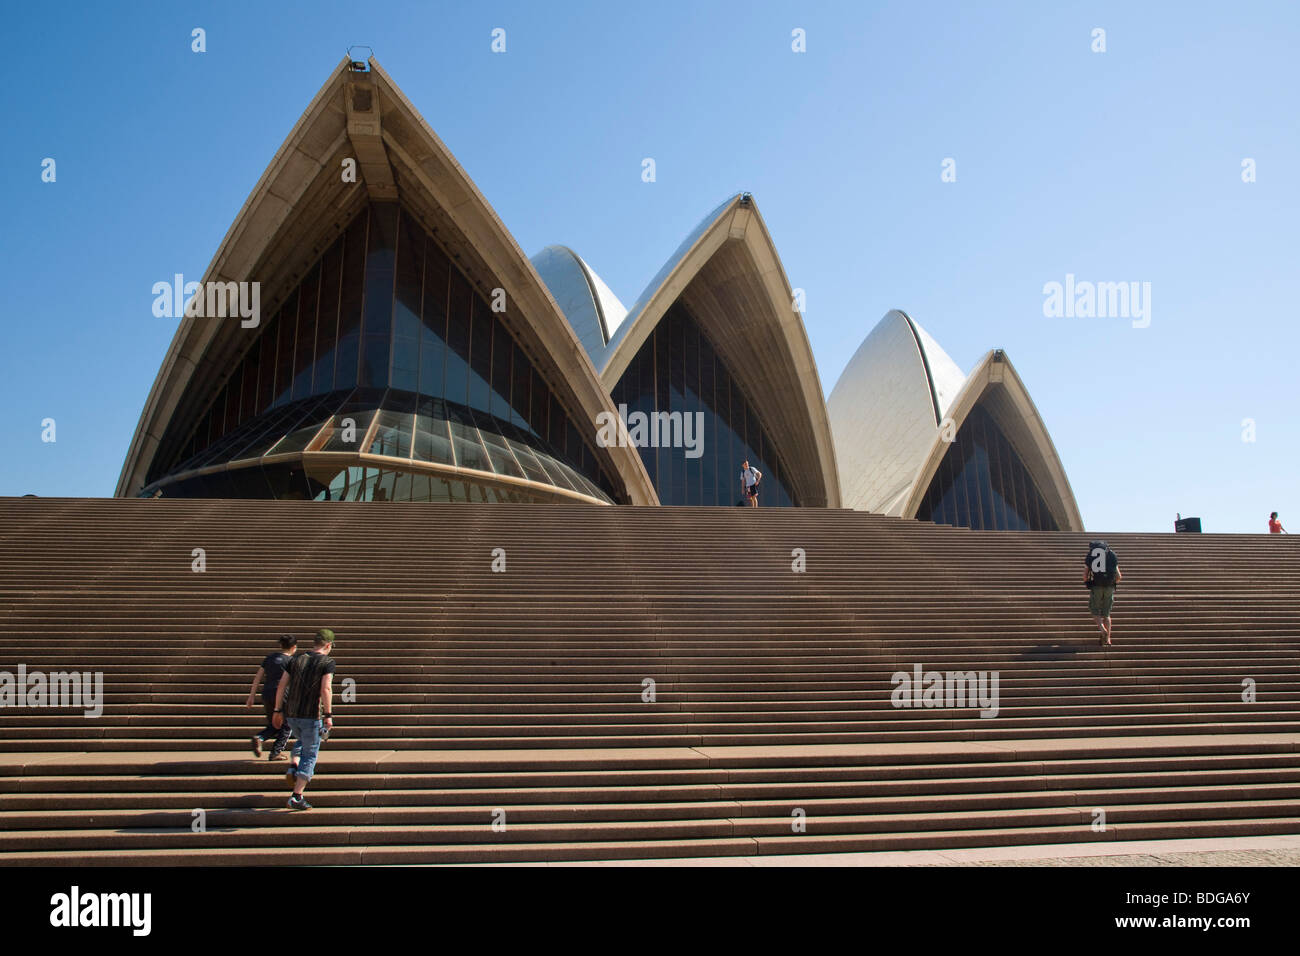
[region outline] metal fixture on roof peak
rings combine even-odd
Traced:
[[[349,69],[353,72],[357,72],[364,73],[370,70],[367,60],[358,59],[354,59],[351,52],[356,49],[365,49],[369,51],[370,59],[374,56],[373,49],[365,45],[354,45],[347,48],[346,55],[349,61]]]

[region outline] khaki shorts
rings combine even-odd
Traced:
[[[1111,610],[1113,605],[1115,588],[1111,586],[1097,586],[1090,589],[1089,611],[1094,616],[1105,618],[1110,616]]]

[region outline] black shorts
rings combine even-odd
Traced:
[[[756,484],[746,489],[745,493],[748,497],[752,498],[758,496],[758,485]]]

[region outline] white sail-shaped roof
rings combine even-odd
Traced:
[[[567,246],[552,244],[532,257],[531,262],[569,322],[595,367],[599,368],[603,363],[606,345],[627,317],[627,309],[609,287],[581,257]]]
[[[984,404],[997,419],[1041,493],[1060,530],[1084,530],[1077,505],[1049,435],[1020,378],[1002,350],[991,350],[968,377],[921,326],[902,311],[892,310],[873,328],[846,366],[827,403],[832,427],[844,506],[908,518],[915,517],[945,454],[977,402]]]
[[[900,310],[888,312],[865,339],[843,371],[828,401],[844,505],[856,509],[894,515],[910,491],[918,466],[935,441],[943,417],[965,380],[965,375],[936,342]]]
[[[608,322],[610,307],[602,303],[602,284],[576,254],[562,247],[547,247],[532,262],[572,325],[607,389],[613,392],[634,357],[675,302],[686,307],[744,389],[769,436],[778,447],[798,499],[805,505],[839,507],[840,496],[831,435],[822,389],[801,315],[793,308],[793,294],[774,245],[752,196],[737,192],[714,209],[692,229],[617,323]]]
[[[503,290],[510,308],[502,319],[556,396],[576,420],[594,421],[600,413],[615,414],[609,395],[562,312],[505,226],[458,162],[380,65],[371,57],[366,71],[357,71],[346,57],[338,64],[283,143],[236,218],[204,276],[204,282],[260,282],[263,308],[269,312],[365,201],[399,201],[426,224],[481,293]],[[249,331],[234,323],[188,318],[182,319],[147,400],[123,466],[116,494],[130,497],[141,491],[155,457],[171,453],[247,348]],[[590,449],[633,504],[658,504],[656,491],[635,448],[595,445]],[[341,161],[355,157],[362,179],[355,183],[339,175]]]

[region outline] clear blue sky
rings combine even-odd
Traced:
[[[350,44],[366,43],[452,150],[528,255],[556,241],[576,248],[629,305],[696,221],[736,189],[754,193],[794,286],[807,290],[806,322],[826,395],[859,342],[889,308],[904,308],[968,371],[990,347],[1007,349],[1051,432],[1090,530],[1170,530],[1175,511],[1203,517],[1207,531],[1262,532],[1270,509],[1299,529],[1297,379],[1300,228],[1300,6],[1293,3],[720,3],[167,3],[25,5],[5,11],[10,83],[1,160],[7,227],[0,238],[4,304],[0,494],[110,496],[140,412],[177,322],[152,316],[151,284],[179,272],[197,280],[273,153]],[[1127,319],[1044,318],[1044,282],[1079,280],[1151,282],[1151,327],[1136,330]],[[492,28],[507,29],[507,53],[490,52]],[[191,28],[207,30],[207,53],[191,53]],[[41,443],[41,419],[57,420],[57,443]],[[57,160],[57,183],[41,183],[42,158]],[[658,182],[641,182],[642,158],[656,159]],[[806,30],[807,53],[791,52],[793,28]],[[940,182],[944,158],[956,159],[957,182]],[[1256,160],[1257,183],[1242,183],[1241,161]],[[1106,53],[1091,52],[1093,28],[1106,29]],[[1256,422],[1256,442],[1241,441],[1245,418]]]

